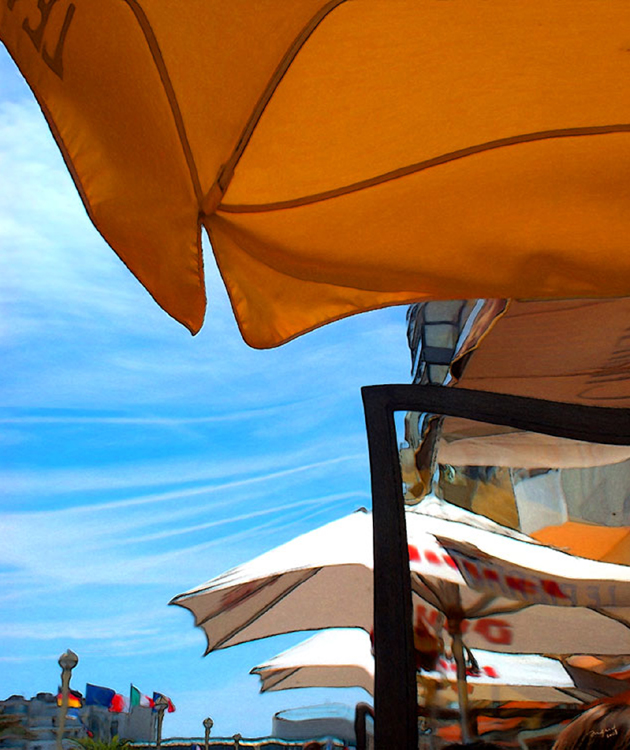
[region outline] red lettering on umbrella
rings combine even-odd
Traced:
[[[475,564],[465,559],[463,562],[465,568],[469,574],[478,579],[480,576],[479,570]]]
[[[512,643],[513,637],[512,629],[508,622],[499,619],[491,618],[486,618],[476,621],[473,630],[491,644],[502,645],[508,645]]]
[[[430,563],[436,565],[440,565],[441,563],[439,556],[433,551],[429,550],[425,550],[424,552],[426,560]]]
[[[416,622],[423,622],[427,624],[432,627],[434,627],[439,613],[435,610],[430,610],[428,614],[427,613],[425,607],[421,605],[417,605],[415,610],[416,618]]]
[[[497,572],[493,570],[488,568],[484,568],[483,572],[483,576],[487,581],[498,582],[499,580],[499,576]]]
[[[522,594],[527,595],[535,594],[537,590],[536,584],[524,578],[519,578],[511,576],[506,576],[506,583],[509,588]]]
[[[409,554],[409,558],[411,562],[420,562],[421,560],[420,554],[416,546],[409,544],[408,547]]]
[[[554,598],[568,599],[568,597],[562,591],[556,581],[543,579],[541,581],[541,585],[545,593]]]
[[[497,671],[494,667],[489,666],[485,666],[481,669],[486,675],[487,676],[493,679],[498,679],[499,675]]]
[[[445,554],[444,556],[443,554],[443,561],[449,566],[454,569],[457,569],[457,565],[453,559],[449,555]]]

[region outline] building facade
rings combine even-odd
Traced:
[[[132,741],[151,742],[155,740],[155,713],[149,708],[138,706],[132,707],[129,712],[113,713],[103,706],[85,705],[80,708],[70,710],[66,719],[63,738],[63,750],[71,750],[77,746],[74,741],[92,735],[95,739],[108,742],[115,736]],[[32,698],[28,699],[20,695],[14,695],[0,702],[0,714],[18,717],[20,726],[25,732],[19,732],[3,738],[2,747],[11,750],[55,750],[59,716],[56,696],[51,693],[39,693]]]

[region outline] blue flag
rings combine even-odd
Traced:
[[[109,708],[115,695],[115,691],[108,688],[90,684],[86,684],[86,688],[85,701],[86,705],[95,705],[102,706]]]

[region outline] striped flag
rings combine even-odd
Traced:
[[[109,707],[109,711],[113,713],[127,713],[129,710],[129,703],[127,698],[121,694],[114,694],[111,703]]]
[[[78,708],[82,707],[83,703],[83,699],[82,694],[78,692],[70,689],[68,692],[68,708]],[[62,693],[60,687],[57,696],[57,705],[60,706],[62,705]]]
[[[153,708],[154,704],[154,700],[148,696],[141,693],[139,689],[132,684],[131,683],[130,698],[130,706],[132,707],[136,706],[147,707]]]

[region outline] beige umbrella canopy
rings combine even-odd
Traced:
[[[630,373],[627,356],[628,347],[627,328],[630,311],[630,297],[615,299],[583,299],[538,301],[510,300],[489,324],[483,320],[477,337],[463,336],[457,349],[452,367],[459,387],[505,393],[587,405],[618,407],[630,407]]]
[[[254,667],[250,672],[259,676],[262,692],[309,687],[360,687],[372,694],[374,689],[374,659],[369,635],[364,630],[339,628],[325,630]],[[488,651],[473,651],[477,670],[470,670],[467,680],[472,699],[500,702],[519,700],[571,703],[592,700],[593,696],[583,691],[558,660],[537,655],[505,654]],[[423,679],[440,684],[442,701],[456,701],[456,668],[452,659],[440,658],[434,671],[423,673]]]
[[[588,653],[619,654],[630,650],[630,567],[580,560],[575,572],[579,598],[573,597],[565,576],[553,574],[554,565],[563,571],[573,558],[566,554],[523,539],[506,537],[494,531],[407,511],[406,515],[415,622],[422,629],[438,633],[451,643],[444,618],[460,618],[467,647],[513,653]],[[207,652],[278,634],[336,627],[359,627],[368,632],[373,628],[373,587],[372,514],[359,511],[303,535],[174,598],[171,602],[192,611],[196,624],[204,630],[208,642]],[[469,539],[486,553],[491,569],[497,549],[497,572],[503,576],[492,585],[476,587],[475,580],[446,553],[447,545],[463,544]],[[519,576],[503,575],[502,553],[505,548],[527,568],[532,557],[540,557],[546,567],[537,572],[519,570]],[[599,587],[604,598],[611,590],[606,587],[615,586],[615,600],[599,599],[610,617],[593,610],[592,588]],[[519,588],[523,579],[537,582],[540,592],[534,603],[524,598]]]
[[[372,654],[372,646],[369,633],[359,628],[336,628],[323,630],[305,641],[252,668],[249,673],[259,675],[261,692],[308,687],[360,687],[373,695],[374,689],[374,658]]]
[[[411,314],[409,335],[414,359],[422,364],[416,378],[425,382],[431,379],[431,371],[438,369],[441,381],[450,387],[534,397],[589,406],[630,407],[630,373],[627,360],[627,322],[630,311],[630,298],[615,299],[557,300],[480,300],[476,303],[438,302],[422,306]],[[439,463],[457,466],[495,466],[521,468],[578,468],[610,465],[630,460],[630,446],[607,445],[546,435],[454,417],[445,417],[437,446]],[[416,447],[420,441],[409,418],[408,435]],[[424,364],[432,358],[444,363],[438,367]]]
[[[337,627],[360,627],[368,633],[374,625],[373,598],[372,514],[360,511],[307,533],[176,597],[171,602],[192,611],[196,624],[204,630],[208,644],[206,652],[282,633]],[[492,591],[471,588],[437,536],[451,540],[471,539],[488,550],[502,536],[495,531],[408,511],[406,515],[409,565],[414,596],[414,628],[422,642],[429,633],[430,649],[422,649],[423,656],[434,657],[440,636],[450,644],[461,671],[464,667],[464,642],[468,647],[516,653],[624,653],[630,646],[630,608],[608,607],[605,615],[585,606],[556,606],[557,592],[564,594],[564,580],[541,583],[544,592],[551,594],[534,605],[517,599],[508,582]],[[594,562],[591,568],[578,570],[583,588],[599,581],[598,575],[618,576],[618,605],[630,600],[630,579],[624,567]],[[527,560],[543,546],[510,537],[509,541]],[[466,693],[461,672],[458,681],[462,710],[465,715]],[[553,560],[568,556],[550,549]]]
[[[95,226],[160,305],[194,332],[201,327],[205,306],[200,230],[206,227],[244,337],[253,346],[271,347],[333,319],[372,308],[418,300],[459,297],[598,296],[630,294],[630,257],[627,252],[630,133],[628,20],[626,0],[560,0],[542,5],[526,0],[490,0],[482,4],[442,3],[431,0],[262,0],[187,0],[184,8],[170,0],[64,1],[8,0],[0,5],[0,37],[36,95]]]

